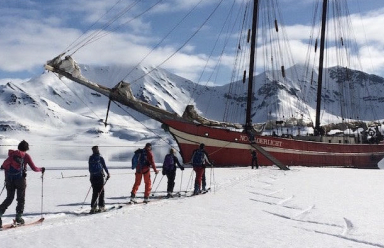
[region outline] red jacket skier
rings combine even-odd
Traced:
[[[18,150],[9,150],[8,157],[4,162],[1,168],[5,170],[5,180],[7,192],[7,197],[0,206],[0,228],[2,225],[1,216],[3,215],[6,209],[10,206],[13,201],[15,193],[15,191],[17,195],[16,218],[16,222],[20,224],[25,224],[22,216],[24,209],[25,201],[26,179],[26,172],[27,168],[26,165],[28,164],[31,169],[36,172],[40,172],[45,173],[45,167],[40,168],[35,166],[29,154],[25,153],[29,148],[29,144],[23,140],[18,144]]]
[[[144,202],[148,202],[149,200],[149,196],[152,188],[150,174],[150,168],[151,166],[157,175],[159,172],[156,167],[153,156],[152,149],[152,145],[148,142],[142,152],[141,157],[138,164],[136,168],[135,178],[135,182],[132,189],[131,194],[131,201],[132,203],[136,203],[136,194],[141,183],[142,178],[144,178],[145,187],[144,198]]]

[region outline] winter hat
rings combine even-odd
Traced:
[[[202,143],[200,145],[200,149],[204,149],[205,145],[206,144]]]
[[[22,151],[24,152],[29,150],[29,144],[24,140],[20,142],[18,146],[18,150]]]
[[[147,148],[148,147],[152,147],[151,143],[146,143],[145,147]]]
[[[98,146],[93,146],[92,149],[93,153],[99,153],[99,149]]]

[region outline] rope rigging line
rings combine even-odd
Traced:
[[[124,15],[130,10],[137,4],[142,0],[138,0],[129,6],[128,6],[121,11],[121,12],[108,22],[100,29],[96,31],[96,30],[87,37],[87,39],[85,39],[81,42],[85,42],[80,47],[80,43],[78,46],[79,46],[71,55],[71,56],[75,53],[80,49],[87,45],[92,43],[110,34],[111,33],[104,31],[120,18]],[[114,29],[112,29],[112,31],[116,30],[122,25],[120,25]],[[131,21],[135,19],[134,17],[133,19],[129,21]]]
[[[228,94],[233,96],[237,96],[240,87],[235,87],[235,79],[239,78],[240,75],[243,75],[241,68],[245,68],[244,63],[245,51],[246,50],[242,48],[249,48],[246,45],[246,39],[242,38],[244,37],[245,26],[248,14],[250,4],[248,1],[244,8],[243,14],[244,12],[242,23],[240,29],[240,34],[237,42],[238,46],[236,50],[236,53],[232,69],[231,77],[229,86],[228,90]],[[229,98],[228,98],[225,104],[225,109],[224,113],[223,120],[229,122],[229,116],[233,116],[234,113],[237,113],[241,111],[232,111],[230,115],[230,109],[236,109],[232,105]],[[240,92],[244,92],[243,88]]]
[[[141,124],[146,129],[153,133],[157,138],[161,140],[168,145],[168,146],[173,148],[169,143],[158,134],[156,133],[151,129],[144,124],[139,120],[132,115],[125,109],[121,107],[118,103],[112,100],[113,103],[121,109],[135,120]],[[180,152],[179,150],[178,152]]]
[[[136,1],[126,7],[116,15],[99,30],[95,31],[85,38],[75,46],[71,49],[72,51],[75,47],[79,47],[70,55],[72,55],[85,46],[90,44],[106,36],[119,29],[123,26],[137,19],[141,16],[148,12],[161,3],[164,0],[159,0],[154,4],[149,7],[137,15],[125,22],[112,29],[108,32],[104,31],[124,15],[141,1],[142,0],[136,0]]]
[[[103,15],[90,26],[76,39],[70,44],[66,47],[62,53],[64,53],[68,52],[76,47],[89,37],[91,36],[91,35],[87,37],[76,43],[82,37],[84,36],[86,32],[87,32],[93,27],[105,16],[117,6],[119,2],[123,1],[122,0],[118,0],[111,8],[104,13],[104,15]],[[75,45],[74,45],[75,43],[77,44]],[[73,48],[70,47],[74,46],[73,47]]]
[[[231,38],[231,34],[234,33],[234,30],[236,26],[237,21],[234,21],[231,30],[229,25],[228,24],[228,29],[226,33],[226,37],[224,38],[223,47],[217,60],[217,62],[210,75],[206,81],[205,85],[206,87],[211,80],[211,79],[216,73],[215,78],[212,82],[217,82],[217,78],[219,74],[219,69],[220,69],[225,50],[228,45]],[[212,57],[213,53],[227,23],[231,23],[230,22],[236,1],[233,1],[230,9],[226,19],[221,29],[214,45],[212,49],[206,64],[203,71],[202,72],[198,82],[195,86],[195,88],[192,95],[191,94],[190,102],[194,94],[197,86],[197,84],[199,84],[202,77],[211,57]],[[208,103],[206,107],[205,113],[208,113],[208,110],[210,106],[210,103],[213,98],[210,97]],[[233,19],[238,20],[239,20],[240,16],[240,12],[238,12],[239,14]],[[199,99],[200,95],[195,98],[195,100]]]
[[[232,104],[233,100],[238,101],[242,101],[243,95],[247,89],[247,85],[243,83],[239,85],[238,81],[235,80],[241,77],[241,80],[245,80],[245,75],[243,74],[247,71],[243,69],[247,67],[248,61],[250,48],[245,34],[249,30],[245,27],[249,26],[252,18],[251,12],[249,11],[250,7],[250,0],[244,5],[242,6],[244,15],[243,16],[242,22],[239,28],[240,29],[239,33],[240,33],[237,43],[237,48],[235,57],[232,69],[230,82],[228,90],[228,95],[232,96],[233,99],[227,98],[223,120],[229,122],[237,122],[241,119],[244,119],[244,110],[241,104]]]
[[[223,25],[216,39],[214,44],[208,57],[198,80],[193,89],[192,94],[190,97],[188,104],[190,104],[190,103],[195,92],[197,87],[200,83],[204,73],[212,57],[216,47],[225,27],[228,22],[230,15],[228,14],[224,22],[223,21]],[[234,8],[235,1],[233,1],[230,9],[229,12],[230,14],[233,10],[233,6]],[[206,87],[208,83],[210,78],[212,77],[212,73],[205,85]],[[223,51],[220,55],[219,60],[220,60],[223,54]],[[216,64],[215,69],[217,65],[218,64]],[[212,70],[215,71],[215,70],[216,69]],[[198,99],[198,98],[199,97],[195,98]],[[229,35],[228,33],[227,36]]]
[[[162,62],[147,72],[143,75],[136,79],[131,82],[132,83],[134,83],[143,78],[147,75],[151,73],[164,64],[169,60],[183,48],[193,39],[196,35],[205,25],[208,21],[213,15],[224,0],[221,0],[217,5],[213,11],[208,17],[197,29],[186,41],[169,56]]]
[[[155,4],[146,9],[146,10],[135,16],[129,20],[117,26],[116,28],[112,29],[111,30],[111,31],[115,31],[125,25],[126,25],[131,22],[137,19],[141,16],[148,12],[161,3],[164,0],[158,0]],[[99,40],[100,39],[106,36],[111,34],[111,32],[105,32],[104,34],[100,35],[100,36],[93,39],[88,42],[87,41],[87,45]]]
[[[78,96],[77,93],[70,88],[55,72],[54,75],[56,75],[59,80],[73,93],[86,107],[99,119],[102,119],[86,104],[83,100],[83,99]]]
[[[122,80],[126,79],[142,62],[160,46],[169,36],[171,34],[175,31],[177,27],[181,25],[187,17],[191,15],[193,12],[200,4],[203,0],[200,0],[179,22],[162,38],[152,49],[152,50],[145,55],[142,60],[141,60],[128,72]]]
[[[72,50],[77,49],[73,52],[72,52],[71,56],[75,53],[80,49],[88,44],[92,40],[96,37],[104,30],[113,24],[118,18],[115,17],[102,26],[103,27],[98,30],[96,30],[92,32],[82,39],[80,40],[81,37],[85,36],[86,33],[93,27],[98,23],[102,20],[101,19],[114,9],[118,4],[121,0],[119,0],[105,13],[86,30],[74,41],[65,49],[65,53],[66,53]],[[135,2],[130,5],[126,7],[118,14],[119,18],[126,13],[131,9],[139,2],[142,0],[136,0],[136,2]]]

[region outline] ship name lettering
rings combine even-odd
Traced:
[[[262,145],[268,145],[277,147],[281,147],[282,143],[282,141],[277,141],[268,139],[258,138],[257,137],[256,143]]]

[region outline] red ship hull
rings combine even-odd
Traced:
[[[268,152],[283,164],[289,166],[337,167],[372,168],[378,168],[378,162],[384,158],[384,146],[382,143],[378,144],[336,144],[321,142],[305,141],[279,137],[263,136],[254,136],[254,142]],[[193,150],[197,148],[200,143],[204,143],[210,158],[216,166],[248,166],[251,162],[251,150],[254,150],[247,134],[246,133],[220,128],[216,128],[174,120],[164,120],[163,123],[168,125],[170,133],[174,136],[178,144],[183,161],[186,163],[190,162]],[[274,165],[267,157],[259,153],[258,160],[260,165]]]

